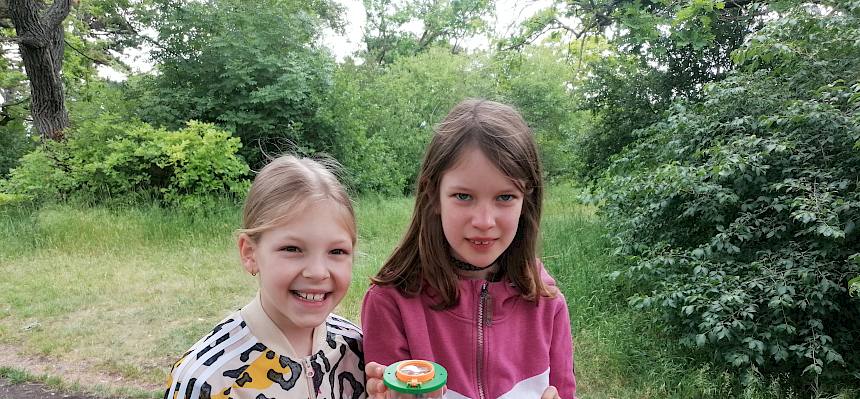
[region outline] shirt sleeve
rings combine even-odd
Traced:
[[[395,299],[383,292],[388,288],[383,288],[373,285],[365,295],[361,311],[361,322],[364,335],[364,352],[366,362],[376,362],[386,366],[400,360],[411,358],[406,339],[402,317]]]
[[[554,319],[553,332],[551,344],[550,359],[550,384],[556,387],[562,399],[576,399],[576,384],[573,355],[573,345],[569,315],[568,309],[564,297],[558,291],[556,300],[560,300],[560,305],[557,310]]]

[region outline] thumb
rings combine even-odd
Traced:
[[[543,393],[541,397],[541,399],[559,399],[559,397],[557,389],[553,386],[549,386]]]

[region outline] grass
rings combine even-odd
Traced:
[[[233,233],[239,222],[239,207],[226,203],[199,212],[179,211],[151,206],[115,206],[111,207],[56,205],[38,209],[0,208],[0,275],[0,344],[17,348],[24,353],[88,367],[96,371],[116,374],[143,387],[162,385],[169,365],[215,323],[253,297],[257,283],[240,268]],[[627,305],[623,287],[617,287],[604,276],[616,268],[603,237],[604,231],[591,208],[577,204],[575,190],[561,186],[550,189],[543,222],[543,260],[558,282],[569,304],[575,343],[579,397],[587,398],[692,398],[725,397],[726,388],[736,384],[732,376],[711,368],[675,346],[677,341],[654,326],[651,316],[631,310]],[[411,213],[412,199],[386,199],[369,197],[358,200],[359,252],[355,262],[352,288],[336,312],[357,322],[364,290],[403,232]],[[97,393],[136,397],[159,397],[161,390],[120,392],[96,388]],[[753,398],[779,397],[767,393],[773,383],[745,396]],[[14,380],[28,377],[5,367],[0,375]],[[94,390],[62,381],[66,388]]]
[[[114,388],[99,384],[88,384],[84,385],[77,382],[71,382],[65,381],[54,375],[35,375],[21,369],[10,367],[0,367],[0,378],[4,379],[14,384],[31,383],[43,384],[53,391],[63,393],[73,394],[79,392],[90,392],[98,396],[106,397],[117,396],[133,399],[144,399],[153,397],[153,392],[134,387]]]

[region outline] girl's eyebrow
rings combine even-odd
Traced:
[[[500,190],[498,190],[498,193],[521,192],[521,191],[515,184],[511,183]],[[449,191],[460,191],[469,192],[474,191],[476,189],[461,185],[453,185],[448,188]]]
[[[276,236],[276,240],[280,242],[281,241],[287,241],[296,242],[302,244],[306,241],[300,236],[296,235],[292,233],[287,233],[280,236]],[[353,246],[351,239],[339,239],[337,240],[328,242],[327,245],[346,245]]]

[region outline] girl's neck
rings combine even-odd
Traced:
[[[480,279],[483,280],[495,281],[495,278],[500,269],[498,262],[495,262],[487,267],[481,268],[459,260],[451,256],[451,261],[455,267],[455,271],[461,279],[476,280]]]
[[[305,357],[310,356],[313,349],[313,336],[314,332],[312,328],[309,334],[305,331],[301,330],[294,332],[290,334],[286,331],[282,331],[292,347],[298,356]]]
[[[289,346],[294,351],[297,356],[305,357],[310,356],[313,349],[313,344],[315,328],[301,328],[292,324],[292,323],[277,312],[271,309],[267,309],[267,303],[261,301],[261,306],[264,312],[272,322],[280,331],[286,339]]]

